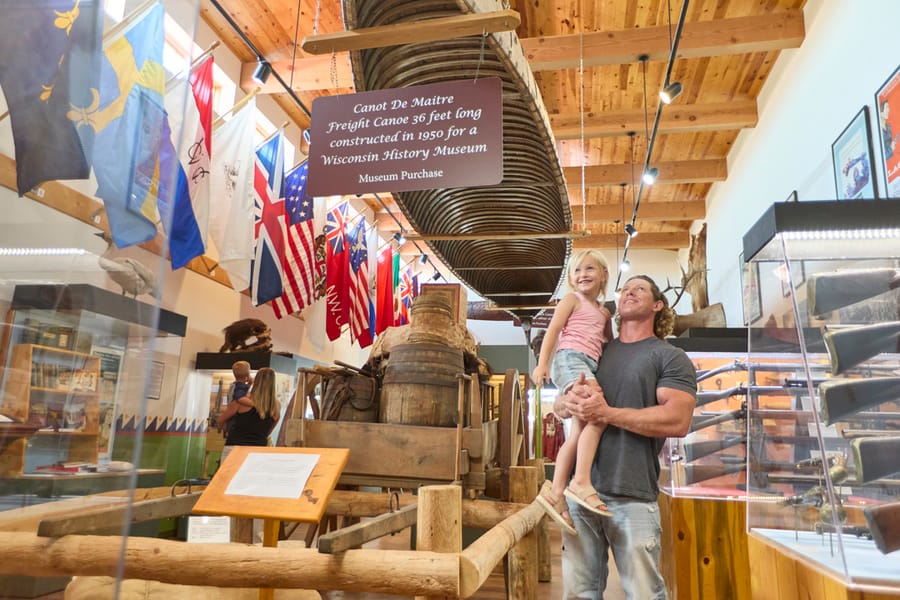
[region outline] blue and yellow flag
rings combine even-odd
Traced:
[[[72,107],[88,105],[99,78],[100,51],[102,32],[102,0],[0,0],[0,82],[7,101],[14,138],[18,192],[21,196],[44,181],[59,179],[87,179],[90,172],[91,147],[83,145],[76,126],[67,116]]]
[[[98,185],[97,196],[104,200],[113,241],[120,248],[150,240],[156,235],[158,218],[156,202],[161,180],[174,189],[176,173],[159,171],[159,156],[164,137],[165,111],[164,107],[165,73],[162,64],[164,44],[164,7],[157,3],[123,35],[104,43],[99,89],[95,89],[91,103],[69,114],[78,122],[83,137],[94,138],[93,166]]]

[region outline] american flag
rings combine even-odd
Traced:
[[[287,218],[284,256],[282,261],[283,277],[283,293],[281,297],[273,300],[272,304],[276,317],[280,318],[299,311],[313,303],[315,288],[315,276],[318,269],[313,222],[313,199],[306,194],[306,186],[308,171],[308,162],[304,161],[285,176],[285,210]]]
[[[350,236],[350,242],[349,301],[349,310],[351,339],[357,341],[361,349],[371,345],[372,341],[370,330],[371,317],[368,284],[368,254],[366,242],[366,232],[365,219],[361,218]]]

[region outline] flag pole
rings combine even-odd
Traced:
[[[216,40],[211,43],[209,47],[205,50],[193,60],[188,70],[189,74],[214,51],[220,44],[220,40]],[[170,85],[181,77],[185,70],[183,70],[166,81],[167,90]]]
[[[122,34],[129,28],[151,8],[156,4],[159,4],[159,0],[147,0],[126,16],[122,20],[112,27],[103,35],[104,49],[105,50],[109,42],[120,34]]]
[[[213,122],[213,131],[225,123],[224,118],[228,114],[237,112],[248,102],[257,95],[260,89],[258,86],[254,90],[247,94],[230,108],[224,112]]]

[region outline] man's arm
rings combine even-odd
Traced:
[[[561,400],[557,400],[563,410],[555,411],[561,416],[565,413],[576,416],[588,422],[611,425],[648,437],[681,437],[688,433],[692,415],[696,402],[695,397],[690,393],[672,388],[657,388],[657,405],[638,409],[610,407],[606,401],[602,391],[595,391],[580,382]]]

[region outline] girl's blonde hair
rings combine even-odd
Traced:
[[[570,256],[567,268],[567,283],[570,289],[575,289],[574,281],[576,268],[586,259],[591,259],[600,265],[605,271],[604,275],[605,279],[601,287],[599,299],[606,299],[606,289],[608,285],[609,275],[608,276],[609,269],[607,260],[603,254],[597,249],[586,248],[577,250]]]
[[[258,370],[249,393],[255,407],[262,418],[271,417],[276,418],[280,417],[280,405],[275,396],[275,373],[273,369],[269,368],[262,368]]]

